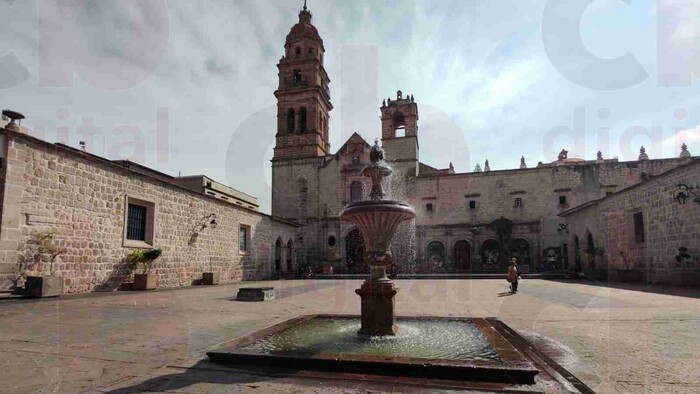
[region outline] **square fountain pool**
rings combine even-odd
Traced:
[[[208,353],[210,360],[217,363],[268,366],[318,371],[397,376],[419,378],[532,384],[538,371],[499,331],[490,319],[468,318],[405,317],[396,319],[400,331],[394,337],[366,337],[357,335],[360,325],[360,318],[356,316],[324,315],[313,315],[300,317],[229,342]]]

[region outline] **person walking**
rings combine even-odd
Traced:
[[[510,288],[513,293],[517,293],[518,285],[518,281],[520,278],[519,272],[517,266],[517,262],[516,258],[511,258],[511,264],[508,270],[508,282],[511,282]]]

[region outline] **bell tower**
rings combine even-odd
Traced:
[[[409,95],[404,96],[403,92],[399,90],[395,100],[390,99],[383,101],[381,109],[382,137],[382,145],[387,155],[388,160],[394,163],[394,167],[404,175],[415,177],[419,172],[418,116],[418,106],[413,96]]]
[[[275,93],[278,103],[278,116],[276,142],[273,161],[280,160],[328,156],[330,149],[328,134],[329,130],[329,114],[333,107],[330,100],[329,77],[323,65],[325,50],[322,40],[312,22],[312,14],[305,4],[299,15],[299,22],[293,26],[285,41],[285,54],[278,63],[279,75],[279,87]]]

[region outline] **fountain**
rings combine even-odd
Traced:
[[[364,257],[365,261],[370,267],[370,276],[356,292],[361,298],[361,328],[358,334],[373,336],[382,336],[395,335],[397,331],[394,310],[394,297],[396,293],[395,284],[386,276],[386,269],[394,263],[391,249],[391,242],[398,227],[403,222],[415,218],[415,211],[405,203],[398,201],[388,201],[384,200],[383,182],[384,178],[392,175],[393,171],[384,159],[384,152],[375,140],[375,145],[371,148],[370,157],[371,164],[362,171],[363,176],[371,178],[372,187],[369,201],[363,201],[350,204],[340,215],[342,220],[352,222],[358,227],[364,238],[366,249]]]
[[[364,258],[371,270],[369,277],[356,292],[361,298],[361,316],[331,315],[313,315],[301,316],[228,342],[207,353],[211,361],[224,364],[300,369],[321,373],[343,372],[344,380],[354,376],[366,380],[370,376],[390,376],[409,381],[422,378],[429,382],[437,379],[450,387],[503,388],[534,384],[536,374],[547,370],[546,379],[551,379],[551,370],[538,365],[536,359],[525,355],[535,350],[514,331],[495,318],[423,317],[396,317],[394,299],[397,292],[394,282],[387,277],[386,271],[394,262],[391,250],[392,238],[401,224],[416,217],[415,211],[408,205],[400,201],[385,200],[383,182],[394,172],[385,160],[383,151],[377,141],[370,151],[370,164],[362,170],[362,175],[371,179],[372,186],[368,200],[350,204],[340,213],[341,220],[354,223],[363,235],[366,247]]]

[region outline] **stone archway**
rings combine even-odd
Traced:
[[[445,247],[443,243],[438,241],[433,241],[428,244],[426,256],[427,256],[427,271],[430,273],[441,273],[445,272],[446,258],[446,252]]]
[[[587,248],[586,249],[588,260],[588,266],[591,271],[595,271],[596,267],[596,249],[594,240],[593,235],[589,232],[587,232],[586,241]]]
[[[574,262],[576,271],[579,272],[582,270],[581,259],[581,252],[580,241],[578,236],[574,236]]]
[[[275,244],[274,258],[275,266],[275,270],[278,275],[281,271],[282,253],[282,240],[278,239]]]
[[[293,273],[293,241],[290,239],[287,244],[287,256],[286,260],[287,272],[289,273]]]
[[[454,252],[455,268],[457,272],[467,272],[471,270],[471,246],[468,241],[461,240],[457,242],[454,246]]]
[[[520,238],[511,242],[510,249],[510,258],[516,258],[519,265],[531,265],[530,250],[530,246],[528,241],[524,239]]]
[[[482,255],[482,261],[483,269],[488,271],[489,270],[500,270],[501,251],[501,247],[499,242],[492,239],[487,239],[482,245],[481,251]]]
[[[346,259],[347,269],[349,273],[353,274],[370,272],[364,261],[365,245],[364,239],[361,233],[357,228],[348,233],[345,239]]]

